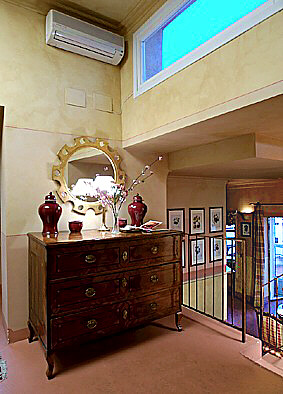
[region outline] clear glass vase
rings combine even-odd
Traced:
[[[112,233],[114,234],[118,234],[120,231],[119,232],[118,216],[119,213],[117,212],[112,212],[113,214],[113,224]]]

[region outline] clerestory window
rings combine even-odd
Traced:
[[[283,8],[283,0],[183,0],[170,0],[146,22],[134,35],[134,96],[136,97],[164,80],[218,48]]]

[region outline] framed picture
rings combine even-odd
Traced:
[[[223,207],[210,207],[209,210],[209,229],[210,233],[217,232],[222,232],[223,230]]]
[[[167,209],[167,225],[168,229],[174,230],[178,230],[184,232],[185,232],[185,210],[184,208],[181,208],[177,209]]]
[[[192,240],[190,241],[191,261],[191,265],[196,265],[205,264],[205,239],[203,238],[199,238],[201,239]]]
[[[250,237],[251,235],[251,223],[249,222],[242,222],[241,225],[241,237]]]
[[[186,266],[186,251],[185,240],[182,240],[182,268],[185,268]]]
[[[205,231],[205,209],[203,208],[194,209],[190,208],[189,210],[190,224],[190,233],[191,235],[196,234],[203,234]]]
[[[216,261],[222,260],[223,254],[223,240],[219,238],[210,238],[210,262],[212,263]]]

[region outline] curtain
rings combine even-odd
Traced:
[[[255,280],[254,287],[254,308],[260,308],[263,301],[262,296],[261,288],[264,281],[264,220],[262,207],[260,203],[256,203],[253,218],[253,262],[255,275],[254,276]]]

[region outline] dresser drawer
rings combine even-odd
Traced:
[[[143,269],[130,273],[129,278],[129,296],[137,296],[141,295],[145,293],[153,293],[157,291],[179,285],[181,280],[180,276],[179,263],[173,263],[169,264],[162,265],[157,268],[149,269]]]
[[[168,236],[169,237],[158,238],[154,239],[144,240],[129,247],[129,259],[130,263],[140,262],[142,260],[147,260],[158,259],[163,258],[169,261],[175,258],[174,253],[174,237]]]
[[[103,247],[105,248],[94,249],[88,248],[90,249],[79,250],[75,248],[72,250],[71,248],[67,249],[58,250],[52,254],[51,261],[52,259],[51,272],[51,278],[62,278],[79,275],[80,276],[95,273],[103,272],[112,270],[116,270],[120,268],[119,261],[119,257],[120,249],[117,247]]]
[[[112,276],[102,277],[93,277],[85,279],[69,280],[59,283],[51,284],[49,288],[50,294],[50,300],[51,314],[56,314],[72,310],[78,310],[83,308],[92,307],[98,304],[100,305],[104,302],[112,302],[119,299],[121,295],[121,288],[123,294],[124,286],[123,280],[113,275]]]
[[[122,306],[117,304],[102,308],[93,309],[80,313],[69,315],[59,318],[51,319],[50,323],[51,325],[51,345],[53,349],[58,348],[69,343],[73,343],[98,337],[117,331],[123,320],[121,316],[122,310]]]
[[[180,310],[180,288],[176,288],[169,290],[165,290],[157,294],[154,294],[149,296],[141,297],[132,302],[130,306],[130,317],[131,321],[135,324],[138,322],[152,320],[156,318],[160,318],[169,314],[175,313]]]

